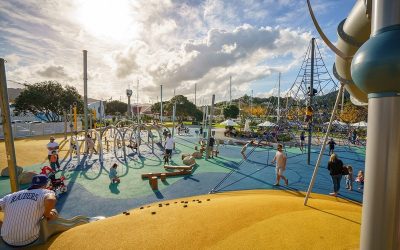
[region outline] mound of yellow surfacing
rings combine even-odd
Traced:
[[[337,199],[320,195],[315,195],[310,199],[309,206],[303,206],[303,194],[269,190],[271,191],[242,191],[200,196],[164,202],[162,208],[156,203],[142,209],[135,209],[131,211],[129,216],[121,215],[78,227],[65,232],[53,238],[43,249],[193,249],[331,249],[357,249],[359,245],[361,206],[341,199]],[[188,201],[187,205],[180,201]]]
[[[43,136],[38,136],[26,138],[16,139],[14,143],[16,151],[17,165],[22,167],[25,166],[30,166],[41,163],[48,162],[47,157],[47,151],[46,146],[49,141],[50,134]],[[0,157],[0,169],[7,167],[7,161],[6,157]],[[5,156],[5,143],[3,139],[0,143],[0,155]],[[62,147],[64,143],[62,143],[64,139],[64,135],[55,135],[56,140]],[[68,145],[65,148],[63,147],[60,152],[60,158],[65,156]]]

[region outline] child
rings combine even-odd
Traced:
[[[109,177],[111,181],[111,183],[120,183],[120,180],[117,174],[117,170],[116,169],[118,165],[115,162],[110,169],[109,176]]]
[[[169,163],[170,155],[167,153],[165,153],[163,159],[164,157],[164,165],[169,165]]]
[[[57,151],[52,151],[52,155],[50,157],[49,162],[50,160],[50,165],[54,172],[55,170],[56,172],[56,168],[58,159]],[[60,170],[60,168],[57,169]]]
[[[347,166],[348,172],[348,176],[347,174],[345,178],[346,180],[346,189],[353,190],[353,180],[354,182],[353,171],[352,166],[348,165],[350,166]]]
[[[358,190],[362,190],[364,186],[364,173],[361,169],[358,173],[356,180],[357,183],[358,181]]]
[[[306,116],[305,121],[306,123],[311,122],[313,114],[313,110],[311,106],[307,106],[306,111]]]
[[[247,157],[245,153],[246,150],[248,146],[253,144],[253,140],[251,140],[251,141],[247,143],[242,147],[241,152],[243,159],[244,160],[248,159],[247,158]]]

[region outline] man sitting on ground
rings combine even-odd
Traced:
[[[58,215],[57,211],[54,209],[56,202],[55,192],[47,189],[48,177],[44,175],[37,175],[32,178],[32,185],[27,190],[23,190],[7,195],[0,200],[0,207],[4,212],[4,220],[1,229],[1,237],[6,244],[11,246],[22,247],[35,244],[39,237],[40,231],[40,221],[43,215],[49,220],[56,219]]]

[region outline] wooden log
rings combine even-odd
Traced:
[[[154,190],[158,190],[158,178],[155,176],[151,176],[153,177],[149,178],[149,183],[152,189]]]
[[[166,165],[165,164],[164,169],[175,170],[192,170],[193,166],[194,165],[186,166],[176,166]]]
[[[166,180],[166,173],[161,173],[160,178],[163,182],[164,181]]]
[[[160,177],[161,179],[161,175],[164,174],[167,176],[165,177],[172,176],[187,175],[192,173],[191,170],[181,170],[179,171],[173,172],[157,173],[152,173],[142,174],[142,179],[154,177]]]

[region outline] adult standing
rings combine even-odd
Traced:
[[[170,159],[171,159],[172,154],[172,150],[175,149],[175,142],[171,135],[171,133],[168,133],[167,138],[164,145],[165,151],[165,153],[169,155]]]
[[[340,188],[340,182],[342,178],[343,164],[343,162],[339,159],[338,158],[336,154],[332,154],[328,163],[328,169],[330,172],[331,177],[332,179],[334,192],[332,193],[330,193],[330,195],[337,196]]]
[[[208,146],[209,154],[211,157],[212,158],[214,158],[214,150],[215,140],[213,136],[211,136],[208,142]]]
[[[57,159],[55,163],[57,167],[58,170],[60,170],[59,155],[58,156],[59,145],[56,141],[55,143],[55,139],[52,135],[49,139],[51,141],[47,144],[48,154],[48,159],[50,163],[50,159],[53,154],[53,151],[55,151],[57,156]]]
[[[53,191],[46,189],[48,178],[46,175],[37,175],[32,178],[32,184],[28,189],[10,194],[0,199],[0,206],[4,213],[4,220],[1,229],[1,237],[6,244],[13,246],[21,247],[35,244],[39,237],[40,231],[40,221],[43,216],[49,220],[55,219],[58,215],[56,210],[54,209],[56,202],[56,198]]]
[[[283,153],[283,148],[282,144],[278,144],[277,149],[277,151],[274,158],[271,162],[271,163],[275,163],[276,161],[276,184],[275,182],[274,186],[279,186],[280,184],[280,179],[282,178],[285,182],[286,185],[288,185],[288,179],[283,175],[286,168],[287,158],[284,152]]]
[[[202,139],[204,137],[203,132],[203,128],[204,127],[200,126],[199,134]]]
[[[305,133],[303,130],[300,135],[300,148],[302,152],[304,150],[305,140]]]
[[[332,155],[334,152],[335,147],[336,143],[333,139],[332,137],[328,143],[329,147],[329,155]]]

